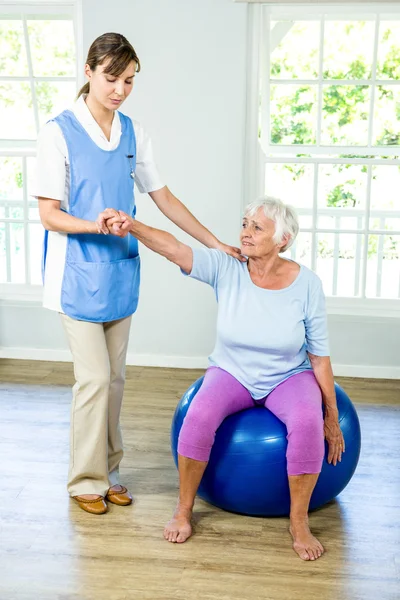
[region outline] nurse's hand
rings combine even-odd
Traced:
[[[122,238],[126,237],[129,233],[130,223],[133,219],[121,211],[116,215],[114,215],[107,219],[106,224],[109,233],[117,236]]]
[[[114,209],[108,208],[99,214],[95,222],[97,227],[98,233],[107,235],[109,233],[114,233],[114,231],[110,231],[107,225],[107,221],[113,218],[115,223],[121,223],[121,219],[118,211]]]
[[[247,258],[242,255],[240,250],[239,248],[230,246],[225,244],[221,242],[219,242],[215,247],[215,249],[218,249],[235,258],[242,262],[247,262]]]

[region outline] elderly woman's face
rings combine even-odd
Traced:
[[[278,249],[278,247],[273,239],[275,232],[275,222],[266,217],[262,209],[259,209],[257,213],[253,216],[245,215],[243,219],[242,228],[240,237],[241,247],[241,253],[249,257],[260,257],[265,256]]]

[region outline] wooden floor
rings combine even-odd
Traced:
[[[194,537],[184,545],[171,545],[162,538],[162,530],[175,505],[178,481],[169,449],[169,431],[172,414],[180,396],[201,371],[129,367],[122,421],[126,448],[122,471],[123,483],[133,490],[136,502],[132,507],[112,507],[108,514],[98,517],[83,512],[69,500],[65,488],[68,454],[68,434],[72,371],[69,364],[1,360],[0,369],[0,600],[183,600],[400,600],[400,381],[344,379],[338,380],[356,403],[363,434],[362,456],[354,478],[336,501],[310,515],[311,526],[326,548],[326,554],[316,562],[302,562],[291,550],[287,519],[264,519],[233,515],[198,501]]]

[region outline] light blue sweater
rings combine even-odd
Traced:
[[[291,285],[281,290],[269,290],[258,287],[251,280],[247,265],[220,251],[207,249],[193,249],[193,267],[189,276],[213,286],[218,304],[217,336],[214,350],[209,358],[210,365],[220,367],[232,375],[249,390],[253,398],[258,400],[268,395],[275,387],[294,374],[311,369],[307,351],[318,356],[329,356],[329,350],[324,296],[320,278],[313,272],[301,264],[299,274]]]

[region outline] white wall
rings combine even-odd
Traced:
[[[136,78],[135,89],[123,108],[124,112],[143,123],[152,137],[156,159],[163,179],[177,196],[183,200],[194,214],[224,242],[236,244],[241,217],[244,149],[246,59],[246,5],[227,0],[120,0],[112,5],[102,5],[96,0],[83,0],[83,32],[85,57],[91,41],[105,31],[120,31],[132,42],[142,62],[142,71]],[[139,309],[134,317],[128,359],[129,363],[190,367],[203,366],[213,346],[216,309],[211,288],[184,278],[174,266],[143,248],[142,253],[142,288]],[[336,374],[400,377],[400,323],[398,319],[377,319],[335,316],[329,318],[332,354]],[[33,304],[2,302],[0,306],[0,355],[25,358],[70,359],[58,316]],[[148,196],[137,196],[138,216],[143,221],[176,233],[183,240],[188,239],[160,214]],[[119,7],[113,13],[110,6]]]
[[[236,242],[239,224],[242,177],[245,99],[246,9],[227,0],[149,0],[143,1],[119,0],[118,11],[99,13],[97,0],[83,0],[83,31],[85,49],[96,36],[106,31],[122,32],[133,44],[142,64],[142,71],[136,78],[135,89],[124,106],[125,112],[143,123],[153,139],[155,155],[163,180],[200,220],[224,241]],[[204,357],[209,351],[213,333],[213,317],[215,310],[211,291],[199,283],[185,280],[177,268],[158,256],[143,250],[142,291],[139,308],[133,322],[130,352],[134,354],[191,357]],[[182,240],[188,239],[155,208],[150,197],[138,197],[138,219],[176,233]]]

